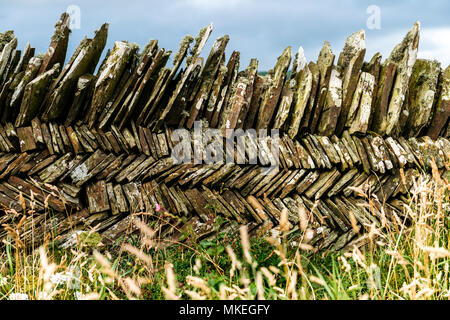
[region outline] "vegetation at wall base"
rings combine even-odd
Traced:
[[[289,234],[294,228],[287,220],[287,211],[282,214],[278,235],[249,239],[246,227],[242,227],[235,238],[221,232],[217,237],[196,241],[186,232],[182,242],[168,245],[167,240],[158,238],[158,232],[142,221],[137,222],[138,231],[110,246],[103,245],[95,230],[79,234],[73,246],[63,248],[50,232],[44,245],[38,248],[26,249],[19,237],[21,226],[16,229],[8,228],[9,235],[1,250],[0,257],[0,299],[152,299],[296,299],[318,300],[323,299],[449,299],[449,244],[450,184],[435,171],[432,177],[421,176],[416,182],[414,190],[409,196],[409,205],[404,209],[410,224],[394,223],[394,228],[379,229],[374,226],[368,234],[362,235],[368,241],[361,247],[356,246],[332,253],[326,250],[311,251],[313,247],[305,241],[292,241]],[[303,236],[307,233],[307,225],[300,225],[297,233]]]

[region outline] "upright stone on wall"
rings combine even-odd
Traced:
[[[428,130],[426,134],[433,139],[437,139],[438,135],[446,136],[445,127],[447,124],[447,132],[450,126],[449,120],[450,116],[450,66],[448,66],[442,74],[441,79],[441,91],[437,102],[435,108]]]
[[[338,69],[342,76],[342,108],[337,123],[335,131],[337,135],[341,135],[343,131],[352,102],[354,92],[358,82],[360,71],[363,65],[366,50],[365,43],[365,32],[362,30],[353,34],[349,37],[347,39],[343,50],[339,57],[337,64]]]
[[[103,50],[106,44],[108,29],[108,24],[104,24],[95,34],[94,39],[88,39],[86,38],[82,41],[72,57],[59,76],[53,84],[49,91],[45,101],[46,107],[41,118],[45,121],[48,121],[57,119],[67,112],[79,77],[87,73],[93,73]]]
[[[367,72],[362,72],[359,78],[359,81],[355,90],[350,108],[348,112],[347,118],[346,125],[349,129],[349,133],[352,134],[357,133],[361,134],[365,134],[368,130],[371,113],[372,103],[373,99],[372,98],[375,82],[375,77]]]
[[[336,67],[332,69],[329,84],[324,103],[320,120],[317,131],[320,135],[329,136],[333,135],[336,129],[336,127],[341,110],[342,104],[342,80],[341,75]]]
[[[318,94],[316,106],[313,113],[312,118],[310,122],[310,132],[313,133],[317,132],[317,128],[320,118],[327,93],[334,62],[335,56],[332,51],[330,43],[327,41],[325,41],[318,58],[317,64],[320,74],[320,78],[318,90]]]
[[[408,97],[406,107],[403,112],[405,116],[405,123],[401,124],[400,133],[403,128],[403,134],[410,137],[419,135],[423,128],[429,124],[437,94],[438,79],[441,71],[440,63],[436,61],[418,59],[415,64],[413,70],[409,86]]]
[[[51,69],[56,64],[63,66],[66,57],[66,53],[69,39],[70,29],[70,15],[67,13],[63,13],[58,21],[55,25],[55,31],[53,36],[52,36],[50,45],[45,55],[40,69],[39,70],[38,75],[39,75]]]
[[[301,49],[298,54],[297,61],[297,66],[294,77],[295,83],[293,100],[294,102],[291,110],[289,114],[287,132],[290,137],[294,138],[299,132],[301,121],[304,115],[311,93],[313,77],[312,73],[310,70],[304,55],[303,49]]]
[[[416,59],[418,50],[419,41],[420,23],[416,22],[413,27],[408,33],[402,42],[395,47],[387,61],[392,62],[397,64],[397,73],[393,87],[387,114],[387,118],[383,127],[385,135],[397,135],[399,130],[398,126],[401,113],[403,110],[406,98],[407,91],[409,86],[409,82]]]
[[[291,47],[287,47],[282,54],[278,59],[277,63],[273,71],[269,72],[269,87],[264,94],[259,111],[257,120],[256,125],[256,129],[267,129],[272,120],[275,113],[276,109],[286,76],[286,73],[289,67],[291,60]]]
[[[16,127],[19,127],[30,124],[32,119],[37,116],[41,113],[41,106],[47,92],[47,89],[58,74],[60,67],[59,63],[57,63],[49,70],[45,72],[28,83],[25,88],[19,112],[15,124]]]
[[[92,127],[100,114],[106,106],[117,89],[117,86],[125,70],[129,65],[134,54],[138,51],[139,47],[135,44],[131,44],[124,41],[119,41],[114,44],[113,49],[107,58],[99,75],[95,87],[89,111],[87,115],[88,121],[88,126]]]

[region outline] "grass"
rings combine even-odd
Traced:
[[[448,299],[450,294],[449,275],[449,216],[450,210],[449,181],[443,180],[435,167],[432,175],[423,175],[417,180],[404,208],[408,223],[395,218],[381,230],[371,225],[366,235],[367,245],[360,248],[354,247],[342,252],[315,252],[307,242],[302,241],[296,247],[289,242],[287,234],[292,226],[287,223],[287,212],[282,213],[279,236],[250,240],[245,226],[240,228],[238,237],[232,238],[219,233],[218,237],[198,242],[191,239],[168,247],[162,246],[153,229],[141,222],[136,222],[139,231],[113,247],[104,248],[94,230],[80,235],[76,246],[64,250],[57,242],[49,240],[41,247],[34,250],[26,249],[12,230],[0,254],[0,299],[255,299],[371,299],[375,300],[384,299]],[[304,235],[308,229],[307,223],[299,226]],[[20,222],[15,234],[20,233]],[[366,200],[370,206],[370,196]]]

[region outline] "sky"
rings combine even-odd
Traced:
[[[70,38],[67,60],[85,36],[91,38],[104,21],[110,24],[107,48],[112,48],[115,41],[124,40],[137,43],[142,49],[150,39],[158,39],[159,46],[176,52],[180,41],[185,34],[197,35],[200,28],[212,22],[215,27],[202,55],[206,56],[216,38],[228,34],[230,39],[226,52],[227,60],[234,49],[241,52],[241,70],[247,66],[251,58],[259,59],[259,71],[265,71],[273,67],[285,47],[291,46],[294,54],[301,45],[308,61],[315,61],[325,40],[330,41],[334,53],[338,56],[348,36],[363,28],[366,32],[366,62],[378,51],[386,58],[396,44],[400,42],[417,19],[421,22],[421,36],[418,57],[439,60],[444,68],[450,63],[450,0],[407,1],[321,0],[316,1],[296,0],[157,0],[0,0],[0,32],[13,29],[19,41],[18,48],[22,49],[28,41],[39,52],[46,53],[55,24],[62,12],[74,7],[80,13],[74,15],[73,28]]]

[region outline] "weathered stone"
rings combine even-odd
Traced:
[[[246,90],[244,102],[239,115],[237,126],[237,128],[243,128],[245,124],[247,116],[249,112],[253,95],[255,82],[256,76],[257,78],[258,60],[256,59],[251,59],[250,63],[246,70],[244,71],[245,75],[248,80],[248,84]]]
[[[294,100],[294,93],[297,81],[291,78],[285,82],[283,89],[281,93],[280,101],[277,113],[274,119],[273,129],[281,129],[287,120],[290,113],[291,106]]]
[[[364,63],[362,68],[362,72],[366,72],[370,74],[374,77],[374,86],[372,96],[371,112],[369,124],[369,129],[370,127],[371,129],[375,111],[375,105],[377,97],[378,90],[381,74],[382,64],[381,66],[382,55],[378,52],[374,54],[374,55],[368,63]]]
[[[340,178],[332,187],[327,194],[327,196],[331,198],[337,194],[348,185],[348,184],[358,173],[358,169],[354,168],[341,177]]]
[[[354,164],[360,164],[361,160],[358,154],[358,152],[357,147],[355,143],[352,139],[348,131],[344,131],[343,134],[341,141],[346,148]]]
[[[139,115],[136,115],[136,121],[138,125],[144,124],[150,122],[153,118],[155,114],[157,108],[157,104],[155,102],[161,92],[167,88],[166,85],[171,82],[169,78],[172,70],[170,68],[164,67],[159,72],[157,76],[155,76],[156,80],[151,92],[150,96],[143,109],[138,111]]]
[[[5,59],[0,64],[2,64],[1,68],[3,68],[3,72],[0,76],[0,84],[3,85],[3,89],[0,91],[4,91],[5,91],[6,87],[13,82],[14,78],[14,71],[20,59],[21,51],[16,49],[16,48],[11,47],[8,43],[8,47],[4,49],[9,52],[8,48],[13,48],[8,57],[8,54],[4,55],[3,55],[2,59]],[[2,96],[5,94],[2,92]],[[11,44],[14,44],[14,40],[13,43]]]
[[[291,59],[291,47],[287,47],[279,58],[275,67],[274,70],[269,71],[269,87],[265,92],[261,103],[256,124],[256,129],[267,129],[274,115],[283,86],[286,76],[287,71],[289,67]]]
[[[373,118],[371,122],[371,126],[373,131],[379,134],[384,135],[386,131],[388,112],[389,100],[393,85],[397,69],[397,65],[392,62],[385,62],[381,67],[380,76],[374,107]]]
[[[152,87],[158,74],[167,62],[172,52],[164,49],[159,49],[153,57],[149,66],[136,81],[132,90],[127,96],[115,117],[113,121],[121,130],[124,127],[125,123],[139,115],[140,111],[138,107],[148,97],[150,88]]]
[[[84,115],[81,113],[87,109],[87,105],[91,103],[92,94],[94,85],[97,78],[91,74],[87,74],[82,76],[78,79],[75,94],[66,118],[64,124],[67,126],[69,126],[76,122],[77,119],[87,115]]]
[[[318,125],[317,132],[322,135],[331,136],[335,132],[336,126],[338,120],[342,105],[342,81],[341,76],[339,72],[336,68],[333,68],[330,78],[328,90],[325,99],[319,124]]]
[[[344,143],[344,139],[340,139],[336,137],[338,136],[333,135],[331,139],[331,141],[333,141],[335,149],[336,149],[340,157],[341,163],[341,168],[344,172],[347,168],[353,168],[355,164],[351,155],[349,154],[351,154]]]
[[[15,108],[20,105],[26,86],[35,78],[37,74],[42,63],[42,59],[38,57],[33,57],[29,62],[26,68],[25,73],[19,84],[16,87],[11,98],[10,105],[11,109]]]
[[[448,66],[443,73],[441,77],[441,92],[438,99],[431,121],[426,134],[433,139],[436,139],[440,133],[445,134],[443,130],[446,124],[449,126],[450,110],[450,66]]]
[[[327,155],[327,154],[322,147],[321,143],[318,140],[315,135],[308,134],[305,139],[308,141],[313,149],[317,150],[320,160],[324,164],[326,168],[331,169],[332,165]]]
[[[401,145],[396,142],[392,137],[388,137],[385,141],[388,146],[393,154],[394,154],[399,164],[402,168],[407,164],[407,160],[405,156],[404,155],[405,152]]]
[[[40,144],[44,144],[44,140],[42,134],[41,125],[40,121],[38,117],[35,117],[31,122],[31,123],[33,130],[33,136],[36,143]]]
[[[236,81],[235,85],[232,90],[231,98],[228,104],[222,112],[220,118],[218,128],[223,131],[221,132],[225,135],[227,129],[232,129],[236,128],[241,110],[245,103],[247,90],[247,86],[249,85],[249,81],[244,75],[240,75]]]
[[[63,143],[64,149],[65,150],[67,150],[67,152],[73,152],[73,150],[69,137],[68,138],[66,127],[62,125],[59,125],[59,134]]]
[[[337,152],[329,138],[325,136],[318,136],[317,139],[330,161],[334,164],[336,164],[340,163],[340,158]]]
[[[347,120],[349,111],[351,108],[355,89],[356,89],[358,81],[358,76],[362,67],[366,50],[365,45],[365,32],[361,30],[348,37],[345,44],[342,52],[339,57],[337,65],[339,71],[342,76],[342,108],[336,126],[336,134],[341,135]]]
[[[115,93],[102,112],[98,120],[98,128],[103,129],[116,119],[118,113],[121,113],[119,117],[123,117],[126,112],[126,105],[129,103],[133,96],[133,91],[139,86],[138,81],[145,73],[151,63],[154,56],[158,50],[158,40],[150,40],[144,48],[138,60],[137,54],[133,57],[130,69],[126,69],[118,85],[121,89]],[[106,65],[107,58],[103,64]],[[103,70],[99,70],[100,74]]]
[[[319,91],[320,73],[319,69],[316,63],[311,62],[307,65],[312,74],[312,81],[311,92],[309,97],[308,104],[303,116],[301,123],[300,130],[303,131],[311,132],[311,124],[315,111],[318,106]]]
[[[98,181],[98,182],[88,185],[87,190],[86,188],[86,193],[88,200],[89,207],[89,211],[91,214],[98,213],[110,210],[110,207],[106,185],[104,181]]]
[[[353,99],[347,116],[346,125],[349,129],[350,134],[358,133],[365,134],[369,127],[369,123],[371,114],[371,110],[373,98],[372,96],[375,83],[375,77],[368,73],[364,72],[361,73],[359,81],[353,96]]]
[[[5,45],[1,48],[0,61],[0,79],[2,78],[10,59],[13,53],[17,46],[17,39],[12,32],[9,36],[3,37],[4,40],[8,40],[9,41],[4,41]]]
[[[396,63],[398,65],[397,70],[397,75],[393,86],[391,98],[389,104],[387,115],[386,134],[389,135],[397,134],[398,124],[405,100],[413,67],[416,61],[419,42],[420,23],[416,22],[413,27],[408,33],[402,42],[395,47],[387,61]]]
[[[7,44],[15,37],[14,32],[13,30],[9,30],[2,33],[0,33],[0,51],[2,51]]]
[[[23,53],[14,71],[14,73],[16,76],[16,77],[26,68],[24,67],[28,65],[30,59],[34,56],[35,50],[35,49],[30,46],[30,43],[27,43],[23,51]]]
[[[217,75],[211,90],[210,97],[209,97],[205,113],[205,117],[209,124],[211,123],[213,115],[218,107],[218,103],[221,98],[220,95],[222,91],[222,87],[223,83],[226,79],[228,71],[227,67],[222,63],[221,63],[219,67]],[[222,107],[220,104],[220,108]]]
[[[66,53],[69,39],[70,29],[69,27],[70,23],[70,15],[67,13],[63,13],[58,21],[55,25],[55,31],[48,49],[44,57],[40,68],[38,74],[42,74],[51,69],[58,63],[61,67],[63,65],[66,57]]]
[[[39,172],[39,177],[43,182],[50,183],[54,182],[68,170],[70,169],[69,160],[70,162],[71,154],[69,153],[63,156],[57,160],[49,166]]]
[[[327,94],[332,70],[335,57],[331,49],[331,44],[327,41],[325,41],[318,58],[317,64],[320,74],[320,78],[318,90],[317,95],[317,104],[311,119],[310,124],[310,133],[316,133],[320,118]]]
[[[178,52],[174,55],[173,60],[173,65],[174,65],[169,74],[166,81],[162,85],[158,93],[158,94],[154,100],[154,102],[151,98],[145,107],[149,110],[147,114],[146,122],[148,122],[148,118],[152,115],[154,110],[158,107],[168,88],[169,88],[170,80],[174,78],[182,62],[186,56],[190,45],[194,40],[192,36],[188,35],[182,39],[180,43]],[[137,124],[138,125],[142,124],[139,121]],[[151,106],[149,105],[151,102]]]
[[[384,163],[384,167],[388,170],[392,170],[393,168],[393,164],[386,149],[383,138],[379,137],[380,136],[376,136],[372,138],[369,138],[373,149],[377,157],[377,158],[381,159]]]
[[[159,117],[153,129],[157,130],[161,127],[163,122],[171,110],[175,101],[178,97],[190,75],[192,74],[199,64],[202,64],[201,60],[199,56],[207,41],[211,33],[213,28],[212,23],[208,26],[201,29],[199,34],[196,38],[195,44],[191,51],[194,54],[186,59],[186,65],[187,67],[176,87],[167,104],[159,116]]]
[[[18,133],[20,147],[22,152],[30,151],[36,149],[36,144],[34,140],[33,135],[32,127],[31,126],[29,127],[23,127],[17,128],[17,135]]]
[[[434,101],[435,103],[438,80],[441,68],[440,67],[440,63],[436,61],[418,59],[414,65],[409,85],[408,98],[406,103],[406,107],[403,111],[407,120],[403,127],[399,128],[401,134],[403,129],[404,136],[418,136],[424,127],[429,124],[433,109]]]
[[[102,70],[96,82],[92,100],[88,114],[88,126],[92,127],[96,121],[100,112],[110,100],[112,96],[117,89],[116,88],[124,71],[129,64],[131,59],[138,49],[138,46],[124,41],[118,41],[114,43],[114,47],[105,62]]]
[[[240,53],[237,51],[233,51],[229,60],[226,67],[227,71],[226,75],[222,82],[219,96],[216,98],[218,99],[215,105],[215,108],[213,112],[210,117],[210,122],[207,114],[207,119],[211,127],[216,127],[218,124],[222,113],[229,100],[239,72],[240,58]],[[255,111],[250,107],[250,111],[249,116],[254,117]],[[225,72],[224,67],[222,71]]]
[[[306,170],[300,170],[295,173],[295,174],[285,185],[282,189],[280,193],[279,197],[283,199],[285,197],[292,191],[294,190],[298,182],[306,173]]]
[[[299,50],[298,62],[298,66],[296,72],[296,85],[294,93],[294,105],[290,114],[290,118],[288,128],[288,134],[290,138],[294,138],[298,134],[300,127],[301,121],[305,112],[311,92],[312,86],[313,76],[306,63],[306,59],[303,53],[303,50]]]
[[[41,107],[46,95],[47,91],[46,91],[59,72],[60,66],[59,64],[55,64],[51,69],[37,77],[26,85],[24,91],[19,113],[16,120],[15,125],[18,127],[29,124],[34,117],[39,115],[41,111]]]
[[[194,100],[190,111],[190,115],[186,125],[187,128],[190,129],[197,117],[197,115],[203,111],[203,106],[207,101],[212,87],[214,82],[219,65],[219,61],[221,60],[225,50],[225,48],[229,40],[229,36],[225,35],[215,41],[209,55],[201,74],[202,82],[199,90]]]
[[[66,112],[70,105],[70,101],[73,97],[77,82],[79,77],[87,73],[93,73],[98,62],[105,45],[108,31],[108,24],[104,24],[95,34],[94,39],[89,39],[85,38],[81,43],[70,60],[66,65],[63,70],[50,88],[45,102],[46,107],[41,119],[47,121],[57,119]]]

